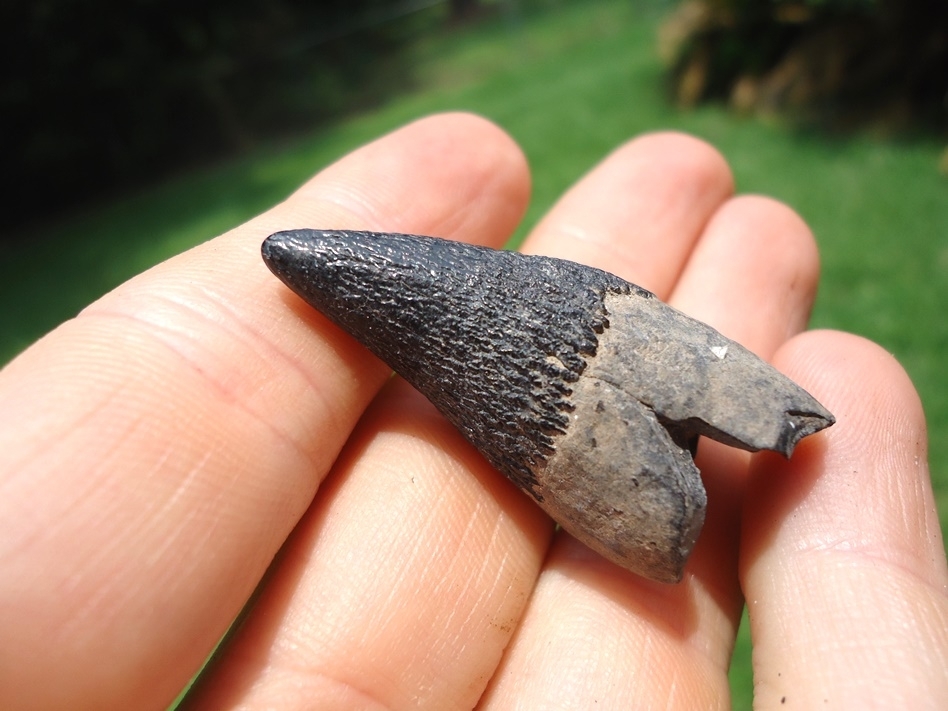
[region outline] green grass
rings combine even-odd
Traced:
[[[711,141],[731,160],[740,191],[768,193],[794,206],[813,227],[822,250],[824,275],[813,324],[856,332],[881,343],[905,365],[921,393],[929,420],[933,476],[944,529],[948,514],[948,384],[940,361],[948,351],[948,320],[942,312],[948,301],[948,180],[936,171],[942,145],[932,140],[883,141],[866,136],[835,140],[758,121],[736,118],[717,106],[679,113],[663,100],[661,67],[654,50],[659,15],[654,3],[607,0],[568,3],[562,0],[538,15],[504,20],[425,41],[417,47],[418,89],[378,110],[211,169],[202,170],[20,237],[27,249],[9,249],[0,258],[0,297],[7,306],[0,314],[0,362],[4,362],[49,329],[116,284],[160,260],[215,235],[273,204],[316,170],[365,141],[423,114],[448,109],[467,109],[486,115],[506,128],[524,147],[534,171],[534,199],[518,239],[567,186],[619,143],[640,132],[664,128],[682,129]],[[751,683],[748,635],[743,625],[732,672],[736,708],[750,708]]]

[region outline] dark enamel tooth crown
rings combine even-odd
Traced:
[[[704,520],[706,497],[692,454],[699,434],[748,450],[772,449],[789,457],[799,440],[834,423],[834,417],[801,388],[737,343],[658,300],[652,293],[603,271],[562,260],[489,249],[430,237],[337,230],[295,230],[272,234],[263,244],[263,260],[289,288],[356,338],[426,396],[494,466],[535,499],[562,527],[605,557],[634,572],[665,583],[678,581]]]

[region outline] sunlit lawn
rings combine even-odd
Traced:
[[[948,513],[948,385],[942,362],[948,350],[948,218],[948,180],[936,171],[941,146],[934,139],[892,142],[866,137],[830,139],[732,115],[713,107],[679,114],[665,102],[661,82],[662,68],[654,49],[658,16],[651,3],[605,0],[582,3],[553,2],[544,16],[513,18],[429,41],[417,49],[419,89],[389,105],[290,142],[262,147],[254,155],[177,178],[155,189],[99,207],[40,232],[23,233],[18,245],[0,255],[0,363],[105,291],[155,262],[211,237],[281,199],[311,173],[356,146],[415,117],[443,109],[470,109],[496,120],[523,145],[534,172],[534,200],[519,238],[561,191],[616,145],[639,132],[668,127],[689,131],[714,143],[731,161],[741,191],[767,193],[788,202],[810,222],[821,245],[824,277],[813,320],[814,326],[840,328],[870,337],[896,354],[920,388],[929,419],[933,472],[943,524]],[[736,708],[750,708],[749,642],[743,629],[732,673]]]

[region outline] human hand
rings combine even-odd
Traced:
[[[605,562],[555,528],[534,504],[491,468],[425,400],[271,276],[258,255],[263,237],[282,228],[324,227],[413,232],[500,246],[523,213],[529,190],[526,162],[507,137],[479,118],[451,114],[423,120],[371,144],[327,169],[271,212],[131,280],[41,341],[0,373],[0,521],[0,625],[4,640],[0,676],[0,708],[163,708],[199,666],[271,566],[254,604],[188,702],[199,708],[714,708],[728,708],[727,667],[745,595],[752,619],[757,704],[768,706],[933,708],[948,697],[948,571],[925,461],[925,421],[912,385],[892,357],[867,341],[833,332],[802,333],[815,290],[819,260],[807,227],[788,209],[766,198],[732,196],[732,180],[722,157],[697,140],[668,133],[643,137],[617,150],[572,189],[533,231],[523,249],[598,266],[649,289],[776,364],[838,416],[836,426],[803,442],[790,462],[768,454],[750,456],[705,440],[698,458],[708,492],[708,520],[680,585],[653,584]]]

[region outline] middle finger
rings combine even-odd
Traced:
[[[595,697],[598,708],[627,708],[631,698],[641,707],[696,708],[727,707],[727,665],[742,602],[736,576],[737,512],[745,462],[744,454],[704,441],[699,461],[709,492],[708,519],[683,582],[675,587],[653,583],[625,572],[595,555],[563,533],[554,545],[524,620],[485,699],[484,708],[509,708],[516,702],[531,709],[551,702],[564,707],[585,707]],[[701,238],[668,237],[688,245],[677,270],[673,264],[660,269],[657,290],[669,296],[669,303],[711,323],[766,357],[790,333],[803,328],[815,285],[816,255],[808,229],[788,209],[772,201],[756,198],[721,198],[697,222]],[[588,177],[586,190],[595,193],[597,174]],[[620,272],[620,276],[636,281],[636,273]]]

